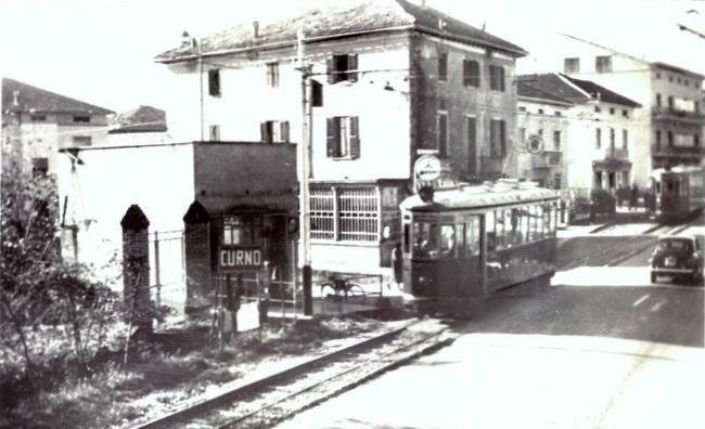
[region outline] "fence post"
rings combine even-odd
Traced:
[[[149,278],[149,243],[148,230],[149,222],[145,214],[138,205],[131,205],[126,212],[121,221],[123,246],[123,297],[127,314],[127,321],[131,324],[138,327],[141,332],[148,334],[152,334],[152,320],[153,314],[150,303]]]
[[[187,293],[185,309],[187,315],[192,315],[200,310],[209,308],[210,283],[212,272],[210,232],[210,217],[207,211],[200,202],[194,201],[189,207],[183,218],[184,224],[184,243],[186,282],[186,289]]]

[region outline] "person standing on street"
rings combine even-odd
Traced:
[[[402,279],[402,260],[401,247],[400,243],[396,243],[391,255],[391,259],[393,271],[394,280],[399,288],[403,280]]]

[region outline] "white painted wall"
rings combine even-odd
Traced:
[[[388,44],[359,41],[344,45],[338,44],[338,49],[312,46],[307,59],[313,66],[314,78],[323,84],[324,107],[314,108],[312,157],[314,180],[375,180],[379,178],[408,178],[410,162],[410,129],[409,82],[403,78],[408,74],[409,60],[408,44],[400,41]],[[287,120],[290,124],[290,140],[295,143],[301,141],[302,95],[300,71],[295,70],[293,49],[289,51],[262,53],[262,57],[254,60],[231,58],[206,59],[206,70],[203,74],[203,123],[207,141],[209,125],[219,125],[221,141],[260,141],[260,123],[269,120]],[[169,134],[177,141],[200,140],[200,91],[198,66],[172,65],[174,90],[171,104],[167,106]],[[359,116],[360,138],[360,158],[353,160],[334,160],[326,157],[326,120],[328,116]],[[360,74],[356,83],[340,82],[332,85],[327,83],[325,59],[330,52],[358,53],[358,69],[375,72]],[[225,65],[220,67],[221,97],[213,97],[208,94],[207,70],[211,63]],[[276,88],[267,87],[267,62],[279,61],[280,85]],[[395,91],[384,90],[387,81]]]
[[[130,204],[138,204],[150,221],[149,232],[183,230],[182,218],[194,197],[193,149],[191,144],[99,149],[85,149],[78,153],[84,165],[76,165],[73,171],[67,155],[60,155],[59,190],[63,210],[64,197],[68,196],[66,223],[78,225],[78,261],[101,268],[108,262],[113,254],[121,255],[122,237],[120,222]],[[113,266],[112,273],[118,272]]]

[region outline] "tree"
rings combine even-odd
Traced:
[[[23,357],[25,378],[32,386],[34,379],[33,371],[35,366],[33,341],[38,337],[32,333],[40,326],[47,324],[63,327],[66,334],[64,341],[70,345],[74,359],[85,364],[102,341],[106,324],[112,318],[114,311],[109,305],[115,298],[108,288],[97,282],[90,280],[86,269],[78,264],[66,263],[61,259],[60,242],[59,210],[54,179],[51,175],[25,171],[13,165],[5,165],[2,171],[0,219],[0,335],[6,351],[19,354]]]

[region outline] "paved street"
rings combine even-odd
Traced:
[[[705,427],[705,417],[701,411],[705,392],[704,315],[703,288],[673,284],[654,284],[649,283],[647,262],[656,236],[623,236],[618,230],[612,236],[605,234],[570,239],[583,241],[565,242],[560,256],[567,268],[556,275],[551,290],[540,294],[510,293],[494,298],[486,310],[455,328],[461,335],[453,345],[384,376],[283,423],[280,428],[468,428],[546,428],[596,428]],[[702,233],[702,219],[680,233]]]

